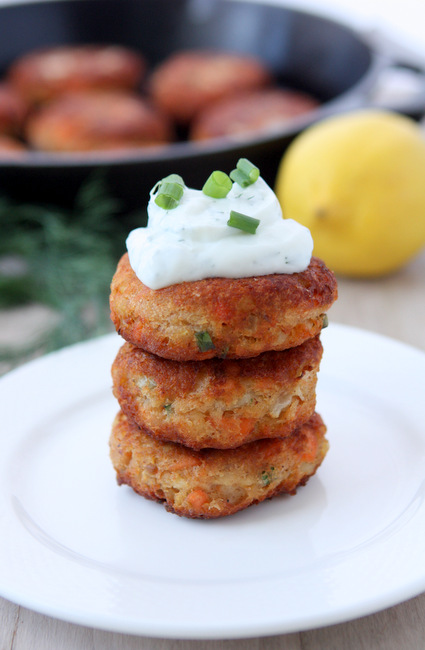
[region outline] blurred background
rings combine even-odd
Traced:
[[[425,8],[421,0],[407,0],[403,2],[396,0],[359,0],[355,2],[348,0],[294,0],[285,4],[292,7],[320,13],[343,21],[358,30],[375,35],[384,42],[388,39],[402,51],[410,52],[415,59],[423,61],[425,57],[425,43],[421,23],[425,15]],[[277,4],[282,4],[277,0]]]
[[[39,48],[78,43],[122,44],[141,51],[152,70],[175,51],[203,46],[235,50],[261,58],[281,82],[316,96],[320,106],[271,132],[229,141],[219,139],[201,143],[189,142],[186,127],[176,126],[177,142],[164,148],[121,150],[115,153],[46,151],[28,144],[28,132],[17,136],[25,151],[2,152],[0,163],[0,374],[41,353],[111,331],[108,306],[109,284],[129,230],[146,222],[145,208],[149,189],[156,180],[171,172],[183,173],[188,184],[197,184],[215,168],[230,169],[241,154],[257,163],[269,184],[274,184],[279,163],[289,143],[310,125],[334,113],[374,105],[410,116],[421,126],[425,111],[425,40],[423,36],[425,6],[422,0],[309,0],[240,2],[236,0],[170,0],[165,15],[160,0],[106,0],[106,11],[101,0],[47,0],[43,3],[0,2],[0,73],[6,80],[11,66],[20,57]],[[340,278],[340,299],[332,312],[334,320],[367,327],[425,348],[425,326],[423,276],[425,261],[422,253],[401,271],[378,279]],[[406,322],[412,309],[418,325],[407,330]]]

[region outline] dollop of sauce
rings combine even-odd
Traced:
[[[185,187],[182,199],[177,207],[166,211],[155,203],[155,193],[151,192],[148,208],[148,225],[131,231],[126,242],[130,264],[140,281],[153,290],[179,283],[214,277],[236,278],[300,272],[306,269],[310,263],[313,247],[312,237],[308,229],[291,219],[283,219],[279,202],[275,194],[261,177],[256,182],[243,189],[236,182],[225,198],[216,199],[205,195],[202,191]],[[226,225],[232,209],[261,221],[254,235]]]

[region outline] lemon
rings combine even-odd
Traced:
[[[367,109],[330,117],[309,128],[295,139],[285,153],[278,170],[275,190],[282,207],[284,217],[296,220],[310,229],[314,242],[314,253],[337,273],[355,277],[368,277],[382,275],[402,268],[425,244],[425,140],[419,126],[410,118],[388,111]]]

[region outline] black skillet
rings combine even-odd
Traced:
[[[152,68],[175,50],[193,48],[212,48],[256,55],[270,67],[280,83],[311,93],[322,102],[321,107],[273,135],[252,137],[241,143],[227,143],[217,140],[203,146],[180,142],[155,153],[139,150],[126,155],[56,155],[31,152],[22,161],[0,163],[0,189],[21,200],[71,204],[79,185],[97,168],[104,167],[112,193],[122,200],[124,210],[145,205],[149,190],[157,180],[172,172],[180,173],[188,184],[199,188],[212,169],[232,170],[239,156],[247,157],[260,167],[262,174],[269,183],[273,183],[279,160],[290,141],[306,126],[330,113],[362,104],[364,94],[373,82],[379,65],[376,53],[359,35],[339,23],[303,12],[277,6],[232,0],[51,0],[42,2],[1,7],[0,12],[0,75],[21,54],[40,47],[76,43],[118,43],[142,51]]]

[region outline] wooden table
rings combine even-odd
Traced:
[[[244,640],[202,641],[166,640],[132,636],[95,630],[59,621],[30,611],[22,607],[0,599],[0,650],[136,650],[227,650],[310,650],[321,648],[328,650],[377,650],[415,650],[425,647],[425,593],[406,602],[379,613],[361,619],[316,630],[279,636]],[[363,281],[339,279],[339,299],[330,312],[330,317],[333,321],[372,330],[405,342],[425,351],[425,252],[403,270],[384,279]],[[0,332],[3,321],[0,316]]]

